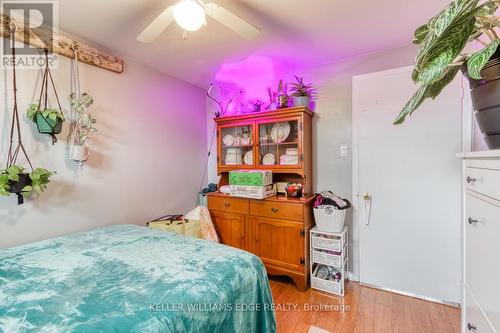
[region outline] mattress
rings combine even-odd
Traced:
[[[212,242],[133,225],[115,225],[12,248],[0,250],[0,332],[276,332],[276,325],[270,289],[265,269],[259,258],[249,253]]]

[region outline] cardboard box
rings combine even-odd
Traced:
[[[248,198],[253,199],[264,199],[276,195],[276,185],[260,186],[248,186],[230,185],[230,195],[236,197]]]
[[[267,170],[239,170],[237,171],[229,171],[229,184],[239,186],[253,186],[264,187],[273,184],[272,172]]]

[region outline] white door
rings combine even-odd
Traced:
[[[396,126],[391,125],[399,111],[416,89],[411,79],[411,67],[360,76],[353,78],[353,141],[355,224],[359,229],[359,275],[361,283],[419,296],[457,303],[460,299],[461,209],[461,164],[455,154],[461,150],[461,79],[457,78],[436,100],[427,102],[402,125]],[[363,193],[372,198],[365,202]]]

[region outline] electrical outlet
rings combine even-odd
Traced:
[[[342,158],[348,157],[348,146],[346,145],[341,145],[340,148],[340,157],[344,157]]]

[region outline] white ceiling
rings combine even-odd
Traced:
[[[117,55],[143,63],[164,72],[202,87],[206,86],[214,77],[222,63],[240,61],[251,55],[268,57],[297,70],[359,55],[410,44],[414,30],[446,5],[451,0],[217,0],[213,0],[262,29],[262,35],[254,41],[247,41],[208,17],[207,26],[194,33],[190,33],[187,40],[183,40],[181,29],[175,24],[169,27],[154,44],[143,44],[136,41],[136,37],[164,8],[178,2],[174,0],[59,0],[60,29],[114,51]]]

